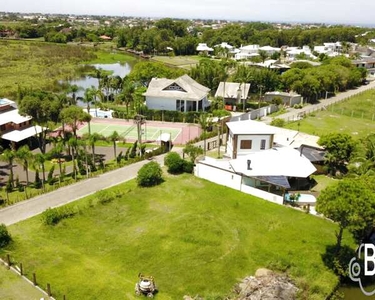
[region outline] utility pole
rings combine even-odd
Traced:
[[[263,86],[261,85],[259,85],[260,91],[259,101],[258,105],[258,109],[260,109],[260,106],[262,94],[262,90]]]

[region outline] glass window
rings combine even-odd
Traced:
[[[262,139],[261,142],[260,148],[261,150],[265,150],[266,146],[266,140]]]

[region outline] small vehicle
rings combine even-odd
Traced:
[[[146,295],[149,298],[153,298],[155,293],[157,292],[157,289],[154,280],[153,276],[146,276],[140,273],[139,272],[138,278],[139,276],[139,280],[137,284],[136,282],[135,289],[135,294],[138,296],[142,295]]]

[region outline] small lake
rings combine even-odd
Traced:
[[[128,63],[115,63],[111,64],[94,64],[90,65],[93,66],[98,70],[110,71],[112,72],[111,76],[119,76],[122,78],[129,74],[132,68],[132,65]],[[99,82],[97,78],[89,76],[85,76],[85,77],[75,80],[68,81],[68,83],[72,85],[76,85],[81,88],[81,90],[77,92],[76,96],[79,97],[83,97],[85,89],[89,88],[93,86],[98,89],[99,83]],[[78,101],[77,105],[82,106],[86,106],[80,101]]]
[[[343,286],[339,288],[339,291],[344,294],[344,299],[347,300],[365,300],[374,299],[373,297],[369,297],[363,294],[363,293],[359,287],[353,286]],[[375,285],[370,285],[365,287],[366,291],[369,292],[373,291],[375,289]]]

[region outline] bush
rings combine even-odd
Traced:
[[[48,183],[51,185],[53,185],[55,180],[54,179],[53,174],[54,176],[54,171],[55,167],[53,164],[48,174],[47,179]]]
[[[156,162],[151,162],[146,164],[138,171],[137,182],[139,186],[146,187],[154,186],[159,184],[163,181],[162,176],[162,171],[160,165]]]
[[[187,173],[191,173],[189,174],[193,173],[194,167],[194,163],[190,161],[185,161],[184,159],[183,164],[183,172]]]
[[[11,236],[8,231],[6,226],[4,224],[0,224],[0,248],[7,246],[11,241],[12,240]]]
[[[284,127],[286,123],[284,119],[276,118],[277,119],[273,119],[271,123],[272,126],[280,127]]]
[[[168,168],[168,172],[172,174],[178,174],[183,172],[183,169],[184,161],[177,152],[171,152],[167,154],[164,159],[164,163],[167,167]]]
[[[60,207],[58,208],[48,209],[42,213],[42,220],[45,225],[54,225],[58,224],[61,220],[74,216],[77,213],[73,208],[69,207]]]
[[[36,170],[35,175],[34,188],[39,189],[42,187],[42,182],[39,175],[39,172],[40,171]]]

